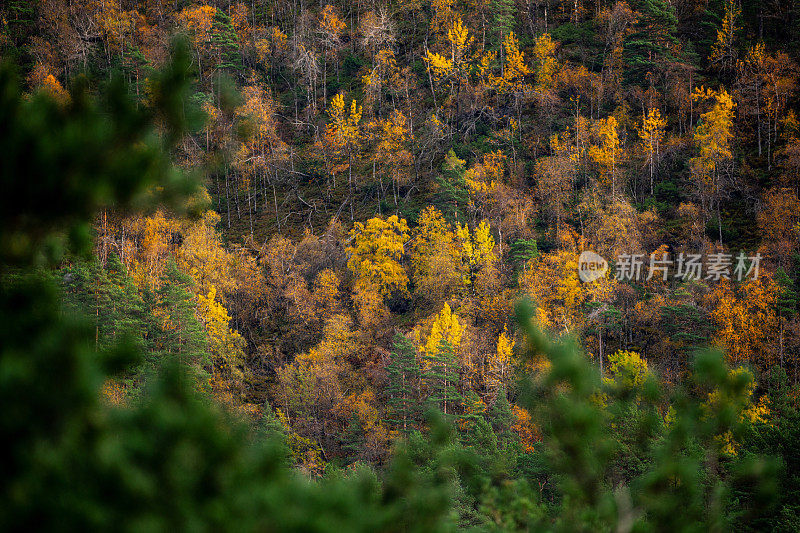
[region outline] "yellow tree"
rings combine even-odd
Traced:
[[[608,186],[610,185],[612,197],[617,197],[617,181],[619,160],[621,155],[621,151],[617,127],[617,121],[615,117],[611,116],[598,120],[593,127],[593,133],[597,139],[597,143],[592,145],[589,150],[589,156],[599,167],[601,182]]]
[[[402,85],[400,77],[401,75],[394,52],[389,49],[382,49],[374,55],[373,66],[369,73],[362,76],[362,82],[364,86],[365,99],[365,103],[370,113],[375,104],[378,103],[378,113],[380,113],[382,106],[382,99],[381,95],[384,87],[388,88],[396,95]]]
[[[460,18],[452,23],[448,28],[447,37],[450,49],[449,58],[428,50],[425,57],[432,89],[435,98],[435,91],[433,91],[433,81],[441,83],[449,80],[450,88],[450,96],[455,98],[456,108],[456,115],[458,115],[458,109],[462,84],[467,83],[470,70],[468,48],[474,40]]]
[[[461,256],[461,248],[454,230],[435,207],[429,205],[420,214],[414,236],[410,257],[414,282],[417,294],[424,299],[433,302],[440,302],[448,298],[461,287],[463,279],[463,270]]]
[[[346,249],[349,254],[348,267],[357,277],[359,283],[365,283],[374,286],[381,295],[388,296],[394,291],[407,292],[408,277],[400,261],[404,254],[404,246],[408,238],[409,229],[405,219],[399,219],[395,214],[387,218],[375,217],[363,224],[357,221],[351,233],[352,245]]]
[[[335,175],[337,171],[346,168],[348,172],[348,182],[351,198],[351,220],[352,218],[352,171],[353,163],[361,142],[361,133],[360,124],[362,116],[362,107],[357,105],[356,100],[352,98],[349,113],[345,106],[344,96],[340,93],[333,98],[328,110],[330,121],[326,129],[326,139],[329,146],[337,156],[346,158],[347,162],[343,165],[335,166],[333,170],[335,188]]]
[[[513,351],[515,345],[514,340],[509,334],[506,327],[498,338],[495,352],[488,354],[484,370],[484,382],[489,391],[494,392],[509,385],[513,369],[512,365]]]
[[[720,69],[725,71],[732,69],[736,62],[736,57],[737,53],[735,43],[735,35],[738,30],[736,23],[741,11],[735,0],[727,0],[725,12],[722,22],[722,26],[717,32],[716,40],[712,47],[710,59],[713,64],[717,65]]]
[[[554,89],[555,77],[557,66],[557,62],[555,58],[555,51],[556,45],[549,33],[545,33],[536,39],[533,51],[533,54],[536,65],[536,91],[544,95]]]
[[[327,4],[323,9],[320,15],[319,26],[319,32],[321,36],[324,50],[323,57],[323,101],[327,101],[327,65],[329,56],[335,54],[341,43],[341,36],[346,28],[346,24],[338,15],[333,5]]]
[[[200,220],[187,225],[183,232],[183,241],[177,252],[177,261],[181,269],[193,278],[199,295],[207,294],[213,289],[216,295],[217,289],[221,292],[219,296],[232,293],[235,288],[235,280],[232,274],[233,257],[222,245],[221,236],[215,228],[220,221],[220,217],[215,211],[207,211]]]
[[[185,8],[176,17],[179,23],[187,29],[192,39],[193,47],[197,54],[198,66],[201,81],[203,78],[203,62],[205,49],[210,42],[212,35],[211,31],[217,11],[215,7],[204,4]]]
[[[525,79],[531,72],[530,68],[526,65],[523,52],[519,50],[519,42],[514,32],[509,32],[504,39],[503,46],[505,54],[505,60],[501,77],[498,81],[498,89],[503,92],[509,93],[514,95],[515,108],[517,109],[517,121],[520,122],[520,98],[526,92],[527,86]]]
[[[198,298],[198,311],[201,321],[205,327],[211,353],[214,358],[214,367],[219,369],[226,380],[232,381],[239,388],[243,385],[245,362],[245,351],[246,343],[243,337],[236,331],[230,328],[230,317],[226,309],[216,298],[216,288],[212,285],[206,295],[200,294]]]
[[[292,363],[285,365],[277,370],[277,382],[275,392],[279,402],[298,418],[304,428],[318,440],[326,433],[336,429],[333,425],[338,417],[336,411],[345,399],[352,386],[357,384],[350,361],[357,360],[361,349],[357,334],[353,331],[351,320],[346,315],[335,315],[325,323],[322,341],[307,352],[299,354]]]
[[[566,206],[574,187],[575,180],[577,176],[577,164],[580,156],[565,139],[566,135],[562,137],[555,133],[550,139],[551,156],[537,160],[534,169],[534,175],[536,176],[538,197],[542,200],[542,204],[556,224],[556,235],[560,234],[563,219],[566,212]]]
[[[690,164],[695,183],[700,193],[703,209],[707,216],[716,206],[720,244],[722,240],[722,232],[720,203],[725,192],[723,181],[725,166],[732,158],[733,116],[735,104],[725,88],[717,91],[700,87],[693,95],[694,100],[711,101],[712,105],[710,110],[700,116],[700,122],[695,130],[694,139],[700,154],[690,160]]]
[[[520,286],[533,300],[537,306],[537,319],[541,324],[558,332],[580,331],[586,324],[587,319],[586,306],[591,303],[603,304],[609,300],[613,291],[613,282],[608,276],[600,278],[590,283],[583,283],[578,277],[578,255],[573,252],[562,250],[548,254],[543,254],[527,263],[525,271],[520,275]]]
[[[765,58],[764,63],[762,91],[762,100],[765,106],[766,115],[768,119],[767,132],[768,165],[771,170],[773,149],[778,137],[778,125],[784,117],[784,112],[797,88],[798,64],[786,53],[781,51]]]
[[[422,349],[424,353],[431,357],[435,356],[438,352],[443,341],[449,343],[455,353],[457,353],[462,341],[464,330],[458,320],[457,315],[452,310],[448,303],[445,303],[441,311],[435,316],[430,333]]]
[[[765,253],[779,265],[786,267],[788,262],[792,261],[792,256],[800,247],[800,201],[794,189],[787,187],[776,187],[768,190],[764,193],[762,207],[757,217],[758,224],[763,242],[761,250]]]
[[[470,233],[468,226],[458,226],[456,233],[461,243],[462,249],[462,258],[466,272],[463,279],[465,285],[473,285],[479,274],[488,274],[493,271],[498,258],[495,249],[495,240],[491,233],[491,228],[488,222],[484,220]]]
[[[763,274],[756,279],[748,279],[737,288],[732,282],[721,280],[709,297],[712,303],[712,313],[718,328],[714,339],[724,348],[731,365],[749,363],[764,371],[775,361],[775,341],[779,336],[779,324],[776,309],[779,287],[771,278]]]
[[[640,138],[647,158],[647,163],[649,167],[650,187],[650,194],[653,195],[654,179],[657,171],[660,155],[660,146],[664,136],[664,129],[666,125],[666,120],[661,116],[660,111],[656,108],[650,108],[645,116],[643,114],[641,127],[638,132]]]
[[[380,165],[382,173],[388,174],[391,179],[392,189],[395,205],[397,205],[397,197],[400,185],[407,183],[410,175],[409,168],[413,162],[412,154],[409,149],[409,144],[412,138],[407,123],[407,117],[401,112],[395,109],[389,118],[380,122],[378,142],[375,151],[376,164]],[[381,187],[383,182],[381,178]]]
[[[237,113],[250,127],[250,135],[243,141],[237,154],[235,165],[241,171],[248,199],[251,239],[253,234],[253,212],[257,210],[258,188],[262,189],[265,208],[267,201],[267,186],[272,188],[276,221],[279,221],[277,194],[273,177],[277,176],[279,163],[288,160],[288,147],[278,135],[275,114],[275,107],[270,94],[259,85],[252,85],[242,88],[243,104],[237,109]]]

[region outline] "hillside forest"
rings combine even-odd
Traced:
[[[793,0],[207,0],[6,0],[0,6],[3,220],[0,237],[5,331],[0,383],[4,405],[30,397],[3,425],[23,438],[2,489],[17,510],[0,513],[0,525],[32,524],[32,504],[47,484],[68,488],[71,469],[86,487],[108,483],[113,494],[91,489],[46,507],[76,527],[102,528],[137,512],[132,529],[333,530],[451,530],[797,530],[800,526],[800,360],[800,3]],[[173,481],[187,500],[161,509],[158,476],[215,464],[231,499],[203,500],[208,481]],[[172,467],[145,443],[149,416],[176,454]],[[591,282],[583,278],[587,250],[608,264]],[[237,456],[264,444],[272,467]],[[104,475],[67,468],[69,450]],[[275,470],[282,476],[268,498],[261,482]],[[318,523],[302,523],[302,504],[321,512]],[[63,415],[77,431],[47,429]],[[38,350],[54,358],[11,358]],[[118,469],[127,489],[110,481]],[[39,428],[20,430],[40,414]]]

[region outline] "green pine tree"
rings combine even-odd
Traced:
[[[495,48],[502,49],[503,38],[514,28],[516,12],[517,10],[514,0],[491,0],[490,7],[492,15],[492,28],[491,35],[493,39]]]
[[[386,392],[388,396],[387,403],[388,407],[387,420],[392,427],[406,435],[416,426],[420,419],[419,381],[420,377],[420,370],[416,357],[416,350],[412,342],[406,336],[395,334],[390,364],[386,366],[388,381]]]
[[[489,408],[488,413],[488,418],[497,437],[500,448],[508,448],[519,441],[518,435],[512,431],[513,416],[505,388],[501,387],[497,392],[496,398]]]
[[[210,362],[206,350],[206,338],[204,329],[196,314],[196,308],[191,289],[193,281],[188,275],[180,272],[174,260],[169,260],[161,279],[161,285],[156,294],[156,308],[163,321],[159,341],[161,352],[165,355],[176,357],[183,363],[194,367],[198,370],[209,368]]]
[[[430,392],[427,401],[447,415],[455,416],[455,407],[463,402],[463,397],[458,391],[457,386],[459,382],[459,366],[452,345],[444,338],[439,344],[435,353],[426,355],[425,359],[429,367],[427,371],[422,373],[422,379]]]
[[[231,74],[240,74],[244,69],[242,58],[238,43],[239,39],[233,26],[231,18],[223,9],[217,9],[212,23],[210,44],[217,61],[217,68],[221,71],[225,71]]]
[[[633,31],[624,44],[624,56],[627,63],[625,78],[627,83],[646,87],[653,86],[660,87],[663,80],[661,74],[666,67],[666,63],[676,61],[672,51],[678,41],[676,37],[677,27],[677,17],[674,6],[667,0],[642,0],[637,9],[638,16],[633,26]]]
[[[458,158],[452,148],[446,156],[442,166],[442,174],[436,178],[438,190],[436,196],[437,207],[450,222],[458,222],[463,223],[466,219],[466,210],[470,200],[469,190],[464,177],[466,170],[465,161]]]

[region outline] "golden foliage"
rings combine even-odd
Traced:
[[[245,353],[246,342],[238,332],[230,328],[230,322],[231,318],[223,305],[216,300],[216,288],[212,284],[207,295],[199,294],[198,299],[198,311],[201,321],[205,327],[211,353],[215,360],[215,366],[219,368],[225,376],[241,386],[244,379]]]
[[[348,267],[359,279],[364,280],[375,286],[382,295],[387,296],[396,290],[403,292],[407,291],[408,278],[404,268],[399,262],[405,253],[404,246],[408,238],[409,229],[405,219],[399,219],[395,214],[385,219],[376,216],[365,223],[357,222],[351,232],[352,244],[347,250],[350,255],[348,262]]]
[[[421,212],[415,232],[410,257],[413,276],[418,295],[433,302],[441,302],[450,297],[462,285],[463,275],[461,249],[454,230],[435,207],[429,205]]]
[[[462,336],[464,331],[456,316],[452,311],[449,304],[445,303],[441,311],[435,316],[429,336],[421,350],[432,358],[439,353],[440,343],[444,341],[450,344],[454,353],[457,353],[462,341]]]
[[[778,319],[776,313],[776,305],[779,288],[774,281],[762,273],[757,279],[749,278],[737,287],[734,283],[723,280],[717,285],[708,297],[713,308],[713,316],[718,326],[715,339],[724,349],[730,364],[750,363],[765,370],[773,362],[774,352],[771,348],[778,337]]]

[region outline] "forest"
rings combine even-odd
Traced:
[[[184,0],[4,0],[0,12],[0,426],[12,450],[0,468],[0,528],[5,530],[516,531],[800,531],[800,2],[795,0]]]

